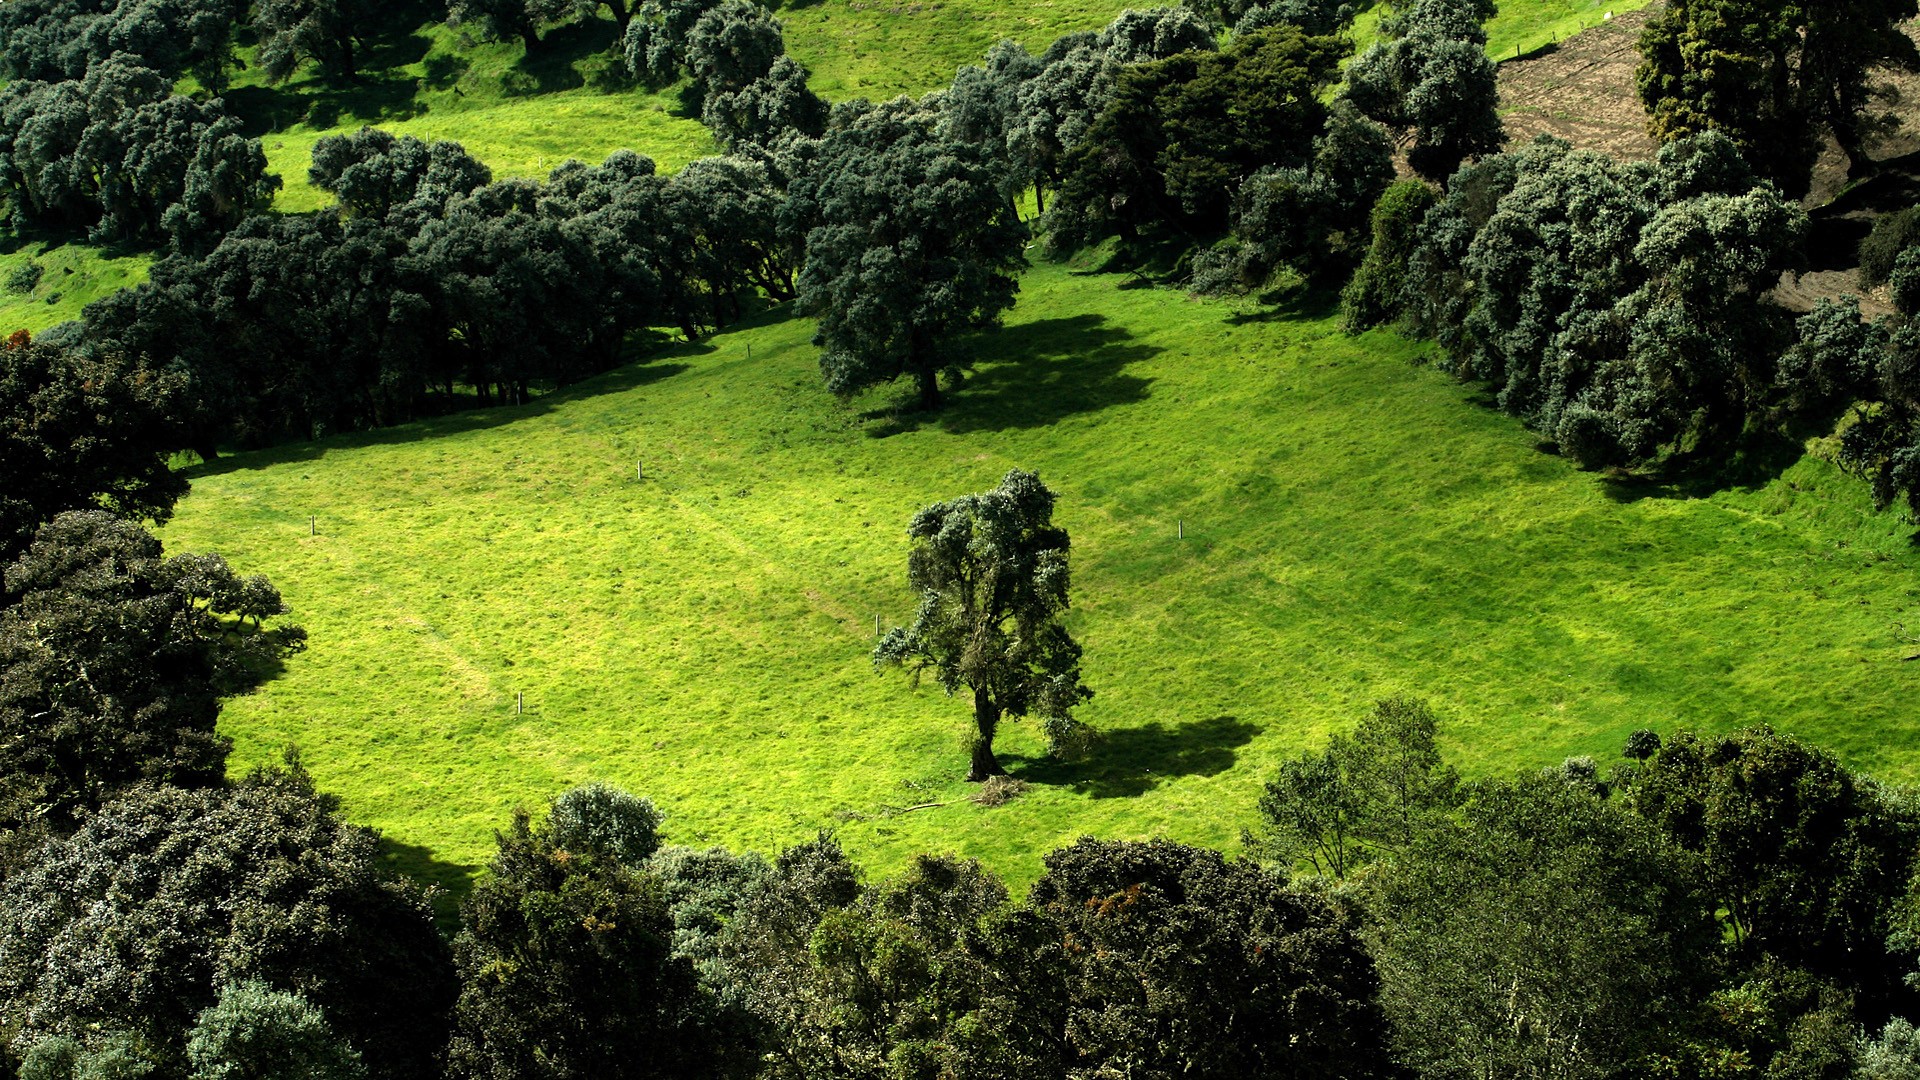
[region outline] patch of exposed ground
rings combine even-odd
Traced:
[[[1597,150],[1622,159],[1651,158],[1658,145],[1647,133],[1646,117],[1634,87],[1634,74],[1640,59],[1638,44],[1639,33],[1655,7],[1617,15],[1600,25],[1526,57],[1502,63],[1498,69],[1501,109],[1512,147],[1518,147],[1543,134],[1552,134],[1582,148]]]
[[[1657,149],[1635,88],[1639,33],[1663,5],[1653,5],[1639,11],[1623,13],[1558,44],[1501,64],[1498,70],[1502,114],[1513,148],[1546,133],[1626,161],[1650,158]],[[1880,108],[1896,121],[1872,148],[1873,165],[1856,171],[1831,139],[1822,152],[1805,204],[1813,217],[1806,273],[1784,277],[1774,297],[1792,310],[1810,310],[1819,299],[1847,294],[1861,295],[1863,310],[1872,316],[1891,312],[1884,288],[1868,292],[1859,283],[1857,247],[1879,215],[1920,203],[1920,72],[1882,71],[1877,78],[1885,92]],[[1908,31],[1920,38],[1920,27]]]

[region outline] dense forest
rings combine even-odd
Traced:
[[[352,823],[290,749],[284,765],[230,777],[221,705],[297,663],[310,642],[276,586],[209,553],[168,553],[152,531],[187,493],[179,462],[399,424],[473,405],[518,404],[781,305],[814,320],[821,389],[844,400],[897,382],[928,415],[969,392],[965,340],[1013,310],[1030,259],[1081,259],[1153,286],[1273,307],[1304,292],[1334,297],[1350,332],[1390,326],[1579,466],[1622,476],[1716,477],[1817,431],[1882,509],[1920,503],[1920,207],[1880,218],[1860,247],[1861,277],[1892,309],[1870,320],[1852,295],[1793,312],[1772,294],[1821,227],[1801,200],[1828,140],[1862,178],[1874,171],[1884,71],[1920,68],[1910,0],[1814,8],[1765,0],[1671,0],[1644,32],[1638,89],[1659,154],[1627,162],[1550,138],[1508,147],[1480,0],[1394,3],[1357,51],[1354,7],[1310,0],[1138,9],[1034,52],[1008,40],[924,97],[829,102],[812,91],[775,12],[747,0],[455,0],[432,17],[535,55],[572,22],[612,20],[612,61],[634,88],[675,88],[724,153],[666,172],[637,151],[504,180],[459,145],[368,129],[318,140],[307,180],[334,200],[317,213],[276,213],[265,152],[218,96],[241,65],[352,83],[382,21],[380,6],[352,0],[7,0],[0,15],[0,223],[154,252],[152,276],[43,334],[12,333],[0,355],[0,1072],[26,1080],[416,1077],[1145,1078],[1199,1077],[1916,1078],[1920,1065],[1920,799],[1764,722],[1714,735],[1649,722],[1611,759],[1463,777],[1441,752],[1446,704],[1392,695],[1270,776],[1236,855],[1165,840],[1082,839],[1051,851],[1023,897],[977,860],[931,853],[873,880],[827,832],[769,853],[667,844],[663,811],[641,794],[591,782],[501,822],[489,871],[458,899],[391,872],[377,833]],[[916,612],[873,644],[875,667],[907,669],[967,703],[968,776],[983,807],[1021,797],[994,749],[1002,725],[1030,719],[1058,759],[1101,753],[1069,610],[1072,544],[1039,475],[1016,468],[996,488],[931,504],[911,520],[902,554]]]

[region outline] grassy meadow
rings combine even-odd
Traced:
[[[194,490],[163,535],[171,550],[212,550],[277,582],[312,639],[281,677],[225,710],[240,767],[297,744],[321,784],[395,841],[411,867],[455,883],[487,858],[492,828],[574,783],[606,779],[659,800],[673,841],[771,848],[831,827],[876,872],[922,849],[972,854],[1022,883],[1045,851],[1080,835],[1169,837],[1232,848],[1270,769],[1394,692],[1431,698],[1452,754],[1470,773],[1549,763],[1580,753],[1611,759],[1631,729],[1775,723],[1888,778],[1920,777],[1920,738],[1906,722],[1920,629],[1920,561],[1898,516],[1872,513],[1863,488],[1811,454],[1771,481],[1694,498],[1578,471],[1389,334],[1344,338],[1324,304],[1263,314],[1051,265],[1031,270],[1006,328],[972,343],[980,367],[938,417],[897,414],[892,391],[842,405],[820,388],[808,322],[778,312],[535,403],[225,459],[193,473]],[[1002,737],[1003,758],[1033,791],[996,810],[966,801],[963,702],[870,666],[875,621],[908,618],[904,525],[922,504],[993,485],[1011,465],[1040,471],[1075,542],[1074,628],[1096,696],[1082,713],[1107,739],[1087,762],[1054,763],[1021,726]]]

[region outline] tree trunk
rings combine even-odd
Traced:
[[[520,28],[520,35],[523,40],[526,52],[530,55],[540,51],[542,43],[538,33],[538,29],[529,21]]]
[[[941,405],[941,395],[938,384],[938,371],[930,368],[922,368],[918,373],[920,396],[920,406],[923,411],[937,411]]]
[[[618,28],[623,38],[630,22],[630,12],[626,0],[605,0],[606,5],[614,16]]]
[[[1034,184],[1034,190],[1036,202],[1036,215],[1043,215],[1046,209],[1045,190],[1043,185],[1040,181],[1036,180]]]
[[[974,692],[974,707],[977,730],[977,736],[972,748],[972,759],[967,781],[980,782],[994,776],[1007,775],[992,750],[992,743],[1002,711],[983,688],[976,688]]]
[[[339,56],[338,60],[341,77],[346,81],[355,81],[357,77],[357,67],[353,37],[349,34],[342,34],[338,39],[337,44]]]

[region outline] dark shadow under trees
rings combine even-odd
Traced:
[[[1259,730],[1256,726],[1232,716],[1218,716],[1172,727],[1158,723],[1103,732],[1084,761],[1064,762],[1050,757],[1030,758],[1002,753],[1002,761],[1012,776],[1029,783],[1064,787],[1099,798],[1135,797],[1151,790],[1170,777],[1215,776],[1234,767],[1239,749],[1250,743]]]
[[[867,428],[869,436],[882,437],[934,425],[952,434],[1037,428],[1051,425],[1067,417],[1143,401],[1153,380],[1125,372],[1130,365],[1151,359],[1162,351],[1159,347],[1137,343],[1130,332],[1095,313],[1022,324],[981,334],[962,344],[977,366],[940,412],[908,411],[905,402],[866,414],[866,419],[880,421]]]

